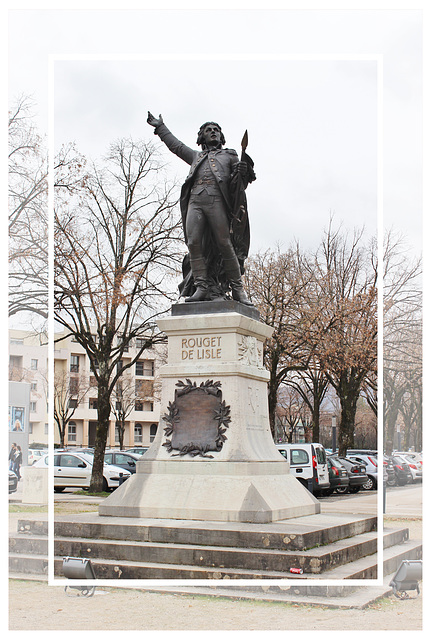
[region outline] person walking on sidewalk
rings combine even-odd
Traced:
[[[13,471],[18,476],[18,482],[21,478],[20,472],[20,468],[22,463],[22,451],[20,446],[16,444],[16,449],[15,453]]]
[[[16,449],[17,447],[16,443],[12,443],[12,446],[9,455],[8,459],[9,461],[9,470],[13,471],[14,466]]]

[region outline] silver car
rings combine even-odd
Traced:
[[[366,454],[348,453],[348,458],[360,464],[365,465],[366,473],[368,477],[368,481],[362,486],[362,489],[367,490],[377,489],[378,473],[378,464],[376,456],[370,454]]]

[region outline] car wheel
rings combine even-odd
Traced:
[[[65,487],[54,487],[54,491],[58,493],[60,493],[64,491]]]
[[[108,483],[105,477],[103,479],[102,491],[104,492],[108,492],[109,490]]]
[[[386,482],[387,486],[391,486],[390,487],[396,486],[396,480],[395,478],[391,478],[389,481],[389,478]]]
[[[341,494],[347,494],[349,489],[349,487],[347,486],[343,487],[338,487],[335,489],[336,493]]]
[[[369,476],[366,482],[362,485],[362,488],[365,490],[371,490],[375,488],[375,482],[373,477]]]

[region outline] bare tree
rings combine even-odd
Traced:
[[[60,443],[61,448],[65,446],[65,436],[69,423],[78,407],[83,401],[89,389],[88,379],[84,376],[74,375],[65,370],[57,370],[54,374],[54,401],[53,405],[54,419],[59,431]]]
[[[87,172],[88,178],[81,187],[79,206],[73,207],[73,200],[61,200],[56,210],[55,317],[86,351],[98,389],[98,423],[96,433],[94,463],[90,489],[99,492],[103,486],[103,464],[111,411],[111,396],[121,375],[137,361],[145,350],[165,338],[157,332],[154,318],[160,311],[160,301],[171,293],[166,290],[166,276],[178,268],[179,256],[180,220],[175,211],[176,199],[173,194],[175,187],[163,179],[163,168],[153,145],[129,140],[121,140],[112,145],[101,169],[94,165]],[[131,359],[124,365],[123,354],[136,337],[142,338],[142,346]]]
[[[116,420],[116,426],[118,430],[119,443],[120,449],[123,449],[125,428],[125,424],[128,417],[135,408],[136,402],[142,400],[141,396],[137,392],[135,381],[132,377],[126,373],[117,381],[114,392],[111,397],[111,408]]]
[[[384,362],[383,373],[384,439],[386,449],[391,452],[395,445],[395,433],[400,413],[404,419],[407,435],[414,432],[417,443],[421,443],[422,421],[422,289],[421,285],[422,265],[421,259],[412,256],[402,235],[390,230],[384,237],[383,271],[384,293],[383,297],[384,313],[383,358]]]
[[[34,105],[29,97],[21,96],[15,103],[9,114],[8,132],[9,146],[8,186],[9,226],[9,316],[24,312],[47,318],[48,308],[48,266],[47,183],[48,165],[45,141],[36,130],[33,113]]]
[[[270,379],[268,389],[269,419],[272,433],[275,438],[275,422],[278,393],[279,389],[291,371],[306,368],[311,356],[308,329],[312,318],[312,314],[304,321],[302,309],[307,296],[307,289],[312,275],[302,270],[302,257],[298,247],[284,252],[279,247],[275,250],[257,254],[249,258],[246,268],[245,279],[245,286],[259,312],[262,321],[275,329],[272,336],[264,345],[264,361],[270,373]]]
[[[309,409],[302,396],[295,388],[285,386],[280,389],[276,414],[279,422],[283,430],[284,441],[292,443],[295,434],[300,426],[304,428],[305,435],[307,435],[309,420]]]
[[[377,260],[375,252],[375,242],[366,248],[362,242],[362,233],[355,231],[351,238],[340,229],[335,232],[330,225],[310,267],[314,275],[310,296],[319,300],[320,313],[317,317],[313,309],[314,330],[320,339],[313,338],[313,349],[320,366],[335,390],[340,401],[341,415],[338,437],[339,450],[343,456],[348,448],[354,446],[354,431],[356,408],[358,400],[366,379],[377,368]]]
[[[329,380],[324,371],[320,367],[314,354],[310,359],[309,365],[307,369],[293,373],[285,379],[285,384],[295,390],[302,398],[311,413],[312,437],[313,442],[320,442],[320,416],[321,406],[324,400],[329,384]]]

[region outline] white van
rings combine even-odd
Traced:
[[[330,487],[328,466],[324,447],[319,443],[314,443],[294,444],[284,443],[275,445],[282,456],[290,463],[290,473],[296,477],[302,484],[314,494]]]

